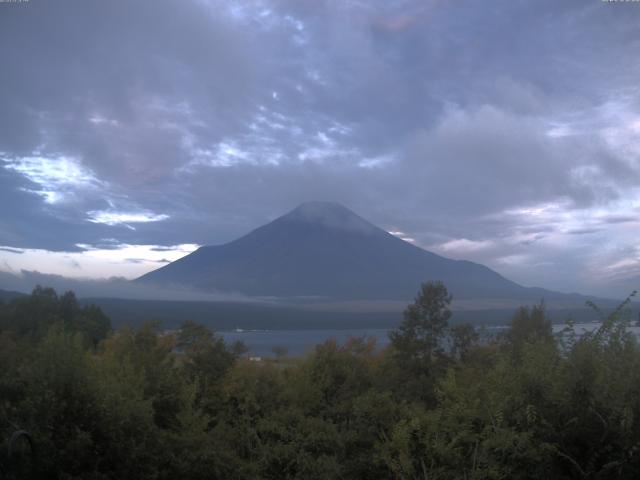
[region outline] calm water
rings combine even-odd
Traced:
[[[277,347],[283,347],[287,349],[288,355],[295,356],[300,356],[313,349],[315,345],[322,343],[330,339],[335,339],[340,345],[352,337],[364,337],[375,338],[377,346],[383,348],[389,344],[388,329],[353,329],[349,330],[328,329],[324,330],[251,330],[239,332],[235,331],[219,332],[227,342],[243,341],[253,356],[267,357],[274,356],[273,349]],[[601,324],[594,322],[575,324],[575,330],[578,335],[596,328]],[[486,327],[487,334],[496,333],[506,327]],[[565,328],[563,324],[553,325],[554,332],[558,332]],[[633,327],[629,329],[638,336],[640,336],[640,327]]]
[[[305,354],[316,345],[334,338],[338,343],[342,344],[351,337],[368,337],[375,338],[378,346],[384,348],[389,342],[387,329],[368,329],[336,330],[328,329],[326,330],[284,330],[248,331],[238,332],[234,331],[226,332],[219,332],[227,342],[234,342],[238,340],[244,342],[249,348],[251,355],[265,357],[274,356],[272,349],[276,347],[283,347],[287,349],[288,355],[297,356]]]

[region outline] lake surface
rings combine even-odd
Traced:
[[[249,350],[251,356],[270,357],[275,356],[273,349],[277,347],[285,347],[289,356],[300,356],[309,352],[317,345],[334,338],[339,344],[343,344],[351,337],[362,337],[375,338],[377,347],[384,348],[389,344],[388,329],[373,329],[352,329],[348,330],[340,329],[296,330],[255,330],[218,332],[228,342],[243,341]],[[575,324],[575,329],[577,336],[592,330],[598,327],[600,323],[592,322]],[[502,331],[507,327],[485,327],[486,334],[495,334]],[[562,324],[556,324],[552,326],[555,333],[559,332],[566,326]],[[640,337],[640,327],[634,326],[628,330]]]
[[[389,344],[388,329],[358,329],[348,330],[326,329],[324,330],[261,330],[217,332],[228,342],[242,341],[249,349],[251,355],[265,357],[274,356],[273,347],[285,347],[289,356],[301,356],[313,349],[317,345],[334,338],[339,344],[344,344],[350,337],[364,337],[375,338],[378,347],[383,348]]]

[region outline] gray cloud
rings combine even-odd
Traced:
[[[608,242],[617,253],[620,242],[635,242],[623,227],[637,222],[640,176],[640,150],[635,129],[640,129],[640,104],[637,92],[640,9],[631,4],[568,0],[475,2],[411,1],[381,2],[272,0],[220,1],[33,0],[23,4],[0,4],[0,62],[4,67],[0,119],[0,246],[16,249],[38,248],[56,251],[81,251],[85,248],[118,249],[121,244],[174,245],[183,243],[212,244],[226,242],[310,199],[340,201],[385,228],[403,231],[418,244],[451,255],[481,261],[526,283],[550,284],[547,278],[562,270],[554,286],[565,289],[584,284],[585,258],[596,258],[598,245]]]
[[[577,229],[573,229],[568,231],[567,233],[571,235],[587,235],[600,232],[602,230],[595,228],[579,228]]]
[[[24,252],[24,250],[16,249],[8,247],[0,247],[0,251],[11,252],[9,253],[19,254],[23,254]]]
[[[606,224],[616,224],[623,223],[638,222],[640,219],[640,215],[633,216],[627,215],[619,215],[611,214],[613,215],[608,215],[604,217],[601,221]]]

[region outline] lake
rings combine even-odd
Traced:
[[[389,344],[388,329],[348,329],[288,330],[254,330],[217,332],[228,342],[243,341],[249,350],[251,356],[270,357],[275,356],[272,350],[276,347],[286,347],[288,356],[301,356],[313,349],[315,345],[320,344],[330,339],[334,339],[340,344],[344,344],[350,337],[367,337],[375,339],[378,347],[383,348]],[[575,330],[578,335],[596,328],[601,324],[595,322],[581,323],[575,325]],[[489,326],[485,328],[487,334],[494,334],[505,329],[506,327]],[[552,326],[555,333],[559,332],[566,326],[562,324],[556,324]],[[634,326],[628,330],[640,337],[640,327]]]
[[[249,349],[251,355],[265,357],[274,356],[272,349],[276,347],[286,347],[289,356],[301,356],[313,349],[315,345],[320,344],[330,339],[335,339],[338,343],[343,344],[351,337],[368,337],[375,338],[378,346],[382,348],[389,344],[388,329],[356,329],[350,330],[327,329],[323,330],[258,330],[218,332],[228,342],[242,341]]]

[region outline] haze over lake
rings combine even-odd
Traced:
[[[277,356],[273,349],[280,347],[284,348],[287,356],[301,356],[311,352],[315,346],[329,340],[334,340],[342,345],[351,338],[366,338],[375,339],[377,348],[382,349],[389,345],[389,329],[357,329],[319,330],[272,330],[224,331],[218,332],[229,342],[242,341],[248,347],[250,356],[271,357]],[[589,323],[575,323],[574,328],[577,336],[581,336],[586,332],[591,332],[602,326],[598,321]],[[494,336],[506,330],[507,326],[490,326],[483,329],[484,336]],[[553,328],[554,334],[560,334],[566,326],[565,324],[554,324]],[[633,326],[628,329],[637,337],[640,337],[640,326]]]

